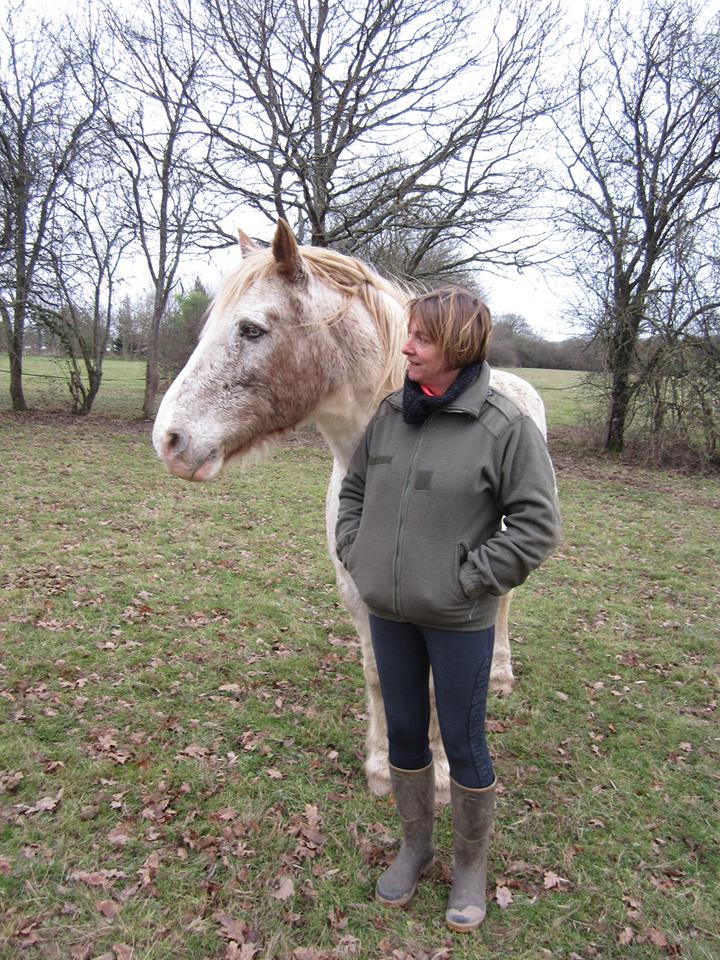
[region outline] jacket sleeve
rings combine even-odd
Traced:
[[[369,439],[372,426],[372,421],[352,457],[346,476],[342,483],[339,498],[339,510],[335,533],[337,555],[342,563],[356,537],[361,521],[364,503],[366,476],[369,453]]]
[[[494,465],[497,501],[503,512],[504,526],[476,549],[471,549],[460,570],[461,583],[466,596],[473,598],[485,592],[495,595],[505,594],[523,582],[532,570],[539,566],[558,544],[560,539],[560,518],[555,476],[544,438],[532,420],[526,417],[512,423],[496,442]]]

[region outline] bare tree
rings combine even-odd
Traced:
[[[117,164],[126,186],[128,207],[132,212],[141,253],[150,276],[153,292],[152,318],[147,336],[147,368],[143,416],[152,417],[159,385],[159,341],[161,325],[178,279],[181,258],[198,237],[207,233],[208,225],[201,201],[205,181],[199,169],[199,145],[206,131],[197,132],[192,107],[204,52],[194,46],[192,35],[183,35],[174,17],[175,5],[164,0],[141,0],[127,16],[114,4],[107,4],[104,18],[113,43],[112,57],[96,62],[96,69],[104,74],[107,94],[106,120],[115,152]]]
[[[641,350],[643,338],[665,331],[666,341],[677,340],[696,318],[717,309],[715,294],[695,296],[691,312],[680,308],[689,302],[688,251],[701,255],[718,222],[720,157],[720,38],[718,17],[704,22],[699,9],[678,0],[647,0],[638,11],[622,0],[615,0],[599,18],[587,23],[580,57],[573,82],[575,93],[571,114],[557,119],[565,165],[566,218],[575,251],[574,266],[594,304],[591,327],[604,344],[611,381],[606,449],[622,450],[632,400],[652,369],[651,353]]]
[[[550,6],[529,2],[465,5],[453,0],[347,0],[304,3],[281,0],[203,0],[204,20],[196,13],[186,27],[206,37],[218,66],[197,104],[214,138],[208,164],[217,183],[239,202],[270,220],[285,218],[304,242],[356,252],[366,251],[385,230],[407,235],[404,273],[420,277],[433,259],[452,272],[478,263],[526,263],[536,240],[527,236],[527,203],[540,181],[537,144],[530,139],[532,124],[547,108],[538,77],[556,15]],[[501,240],[497,226],[506,227]]]
[[[49,256],[55,278],[53,301],[34,307],[41,321],[62,345],[69,366],[69,385],[75,414],[84,415],[90,412],[102,382],[103,361],[108,348],[113,312],[116,282],[123,255],[133,239],[133,232],[126,217],[123,198],[113,178],[107,174],[112,169],[109,156],[98,152],[75,179],[70,190],[56,209],[55,235],[58,241],[51,246]]]
[[[12,9],[0,35],[0,173],[3,204],[2,245],[0,252],[0,308],[6,330],[10,368],[10,391],[13,410],[26,410],[22,374],[25,328],[32,305],[41,298],[43,286],[51,282],[48,245],[55,209],[69,188],[77,161],[88,147],[98,102],[91,89],[84,91],[78,84],[78,66],[69,59],[59,31],[46,21],[30,21],[17,6]]]

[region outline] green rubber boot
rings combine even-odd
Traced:
[[[495,782],[486,788],[472,789],[463,787],[451,779],[451,800],[453,820],[453,881],[446,914],[446,922],[449,928],[455,931],[464,932],[475,929],[483,922],[486,912],[487,853],[494,818],[495,796]]]
[[[376,899],[385,906],[401,907],[408,903],[414,895],[419,878],[432,864],[434,856],[432,841],[434,814],[434,769],[432,761],[428,766],[416,771],[403,770],[390,766],[390,779],[398,813],[402,824],[404,840],[395,861],[378,879],[375,889]]]

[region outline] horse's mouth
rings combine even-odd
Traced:
[[[224,467],[225,459],[220,448],[215,448],[204,460],[187,478],[194,482],[209,482],[218,478]]]

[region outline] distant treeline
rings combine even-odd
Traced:
[[[495,321],[490,345],[489,362],[497,367],[518,367],[588,371],[598,372],[604,370],[602,346],[590,336],[579,336],[556,342],[546,340],[534,333],[525,319],[517,314],[505,314],[498,317]]]

